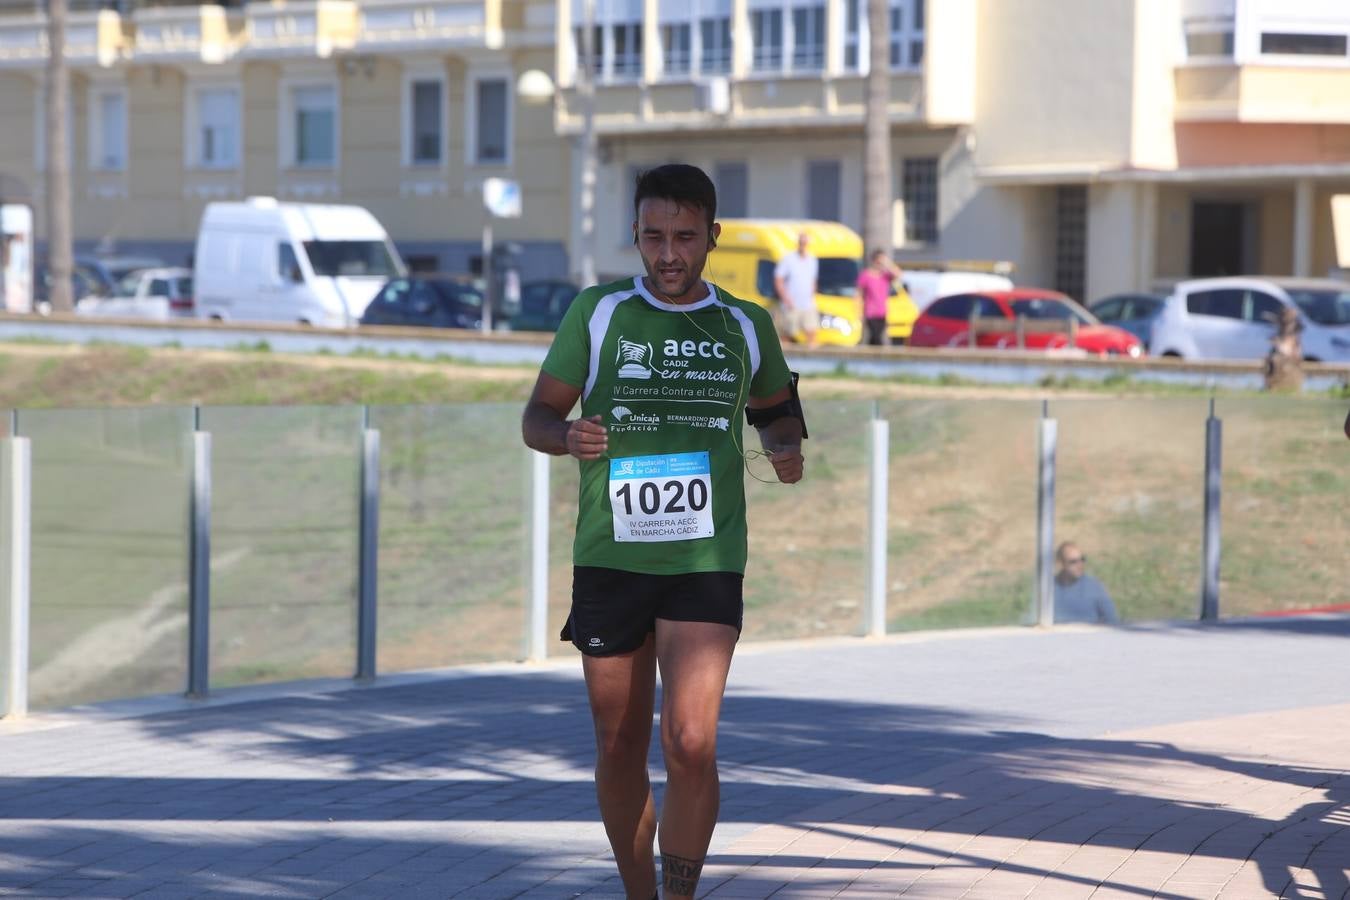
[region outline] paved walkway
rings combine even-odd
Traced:
[[[1190,626],[1002,630],[894,638],[743,646],[734,668],[721,738],[724,808],[701,888],[709,898],[1172,898],[1350,898],[1350,617],[1329,616]],[[204,704],[145,701],[0,725],[0,895],[120,897],[621,898],[593,802],[589,721],[574,660],[545,665],[480,667],[392,678],[368,688],[330,683],[237,693]]]

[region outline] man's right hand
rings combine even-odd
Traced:
[[[603,418],[599,415],[568,421],[565,437],[565,445],[569,454],[580,460],[595,460],[601,458],[607,450],[607,429],[600,423]]]

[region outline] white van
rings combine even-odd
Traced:
[[[242,202],[213,202],[205,208],[197,239],[194,266],[197,317],[218,320],[278,321],[333,327],[356,326],[370,301],[389,278],[405,275],[405,267],[382,225],[364,207],[278,202],[272,197],[254,197]]]
[[[934,300],[955,294],[1013,290],[1013,280],[1005,275],[992,272],[907,268],[900,262],[903,272],[902,279],[906,290],[920,312],[927,308]]]

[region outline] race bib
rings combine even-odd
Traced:
[[[614,539],[618,542],[659,542],[688,540],[714,536],[709,452],[702,451],[612,459],[610,463],[609,493],[613,514]]]

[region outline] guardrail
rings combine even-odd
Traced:
[[[292,407],[18,411],[0,448],[0,713],[19,717],[28,709],[169,690],[203,697],[219,686],[342,674],[367,681],[382,672],[494,659],[544,659],[567,607],[577,470],[571,458],[548,458],[520,446],[516,405],[467,404],[441,407]],[[1346,540],[1343,404],[1328,398],[997,400],[814,403],[807,480],[790,488],[749,478],[753,568],[747,581],[746,639],[834,634],[879,635],[916,628],[1055,623],[1054,552],[1065,536],[1083,542],[1125,619],[1214,618],[1226,614],[1349,603]],[[1221,550],[1239,561],[1220,576]]]
[[[504,332],[484,333],[454,329],[365,326],[355,329],[332,329],[286,324],[183,320],[153,321],[59,315],[44,317],[0,313],[0,340],[43,339],[66,343],[98,342],[146,346],[174,345],[189,348],[227,349],[264,343],[272,351],[286,353],[379,353],[429,359],[449,357],[478,363],[538,365],[552,340],[552,334]],[[1264,364],[1260,361],[1190,361],[1172,358],[1090,357],[1078,351],[1031,351],[958,348],[865,347],[807,349],[790,345],[786,350],[794,369],[806,374],[841,373],[883,378],[901,376],[935,379],[955,377],[982,383],[1032,385],[1068,378],[1097,381],[1123,377],[1134,381],[1257,390],[1262,389]],[[1350,364],[1306,363],[1304,392],[1326,391],[1350,384]]]

